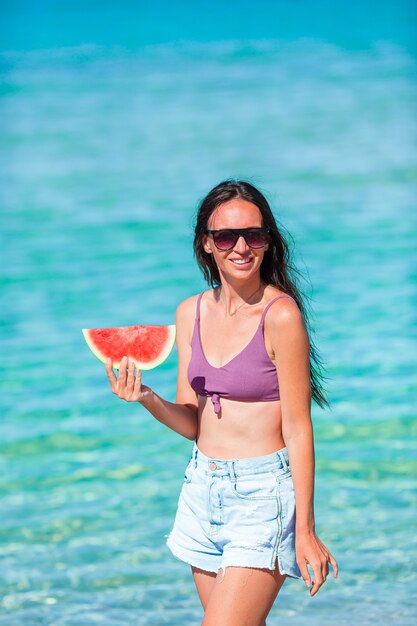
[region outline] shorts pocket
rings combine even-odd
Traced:
[[[265,473],[237,476],[236,481],[232,483],[232,489],[234,494],[238,497],[247,500],[276,500],[277,496],[277,490],[278,486],[277,479],[273,472],[265,472]]]
[[[195,464],[193,460],[193,458],[191,458],[188,463],[185,469],[184,476],[184,483],[190,483],[195,469]]]
[[[279,469],[278,471],[274,471],[274,474],[277,481],[278,482],[284,483],[292,480],[292,474],[290,469],[288,468],[287,470]]]

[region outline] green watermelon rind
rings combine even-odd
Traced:
[[[176,331],[176,326],[172,324],[170,325],[164,325],[169,329],[168,338],[163,349],[156,358],[145,363],[139,361],[131,357],[134,361],[137,368],[141,370],[151,370],[162,364],[167,358],[171,352],[175,343]],[[99,329],[82,329],[83,336],[92,353],[102,362],[105,363],[108,357],[100,351],[90,337],[90,331]],[[118,370],[120,366],[120,362],[113,362],[112,367]],[[152,327],[150,324],[148,327]]]

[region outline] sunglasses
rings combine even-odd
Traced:
[[[226,251],[234,248],[240,236],[243,236],[247,245],[251,248],[262,248],[269,240],[268,234],[270,230],[270,227],[255,227],[253,228],[233,229],[205,230],[206,234],[212,235],[214,243],[217,249],[222,251]]]

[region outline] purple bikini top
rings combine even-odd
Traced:
[[[207,361],[202,348],[200,329],[200,304],[203,293],[198,296],[196,311],[196,316],[191,343],[192,353],[188,368],[188,379],[191,386],[198,395],[211,397],[216,415],[220,412],[220,396],[241,401],[272,401],[280,399],[279,386],[276,369],[266,350],[263,333],[264,322],[267,311],[274,302],[281,298],[293,298],[287,295],[280,295],[270,301],[265,307],[258,327],[253,337],[246,347],[222,367],[214,367]]]

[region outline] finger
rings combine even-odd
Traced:
[[[127,391],[128,393],[132,393],[134,385],[134,371],[135,365],[133,359],[129,359],[128,361],[128,365],[127,386]]]
[[[338,564],[336,560],[330,552],[329,554],[329,561],[333,568],[333,575],[335,579],[338,575]]]
[[[141,370],[137,369],[136,374],[136,376],[134,386],[134,396],[138,398],[141,392],[142,382],[142,375]]]
[[[322,577],[325,581],[327,576],[329,572],[328,561],[329,557],[329,553],[326,547],[323,545],[322,549],[323,555],[321,556],[320,563],[320,568]]]
[[[324,582],[323,580],[319,581],[317,580],[313,580],[312,584],[312,588],[310,590],[310,595],[311,597],[317,594],[321,586],[322,586]]]
[[[117,383],[117,379],[113,370],[112,365],[112,361],[109,357],[106,361],[105,366],[106,371],[112,391],[115,391]]]
[[[312,596],[316,594],[324,582],[324,581],[321,570],[321,563],[318,561],[313,564],[312,563],[313,573],[313,581],[312,585],[313,585],[312,589],[310,591],[310,595]]]
[[[124,391],[126,384],[126,371],[127,359],[124,355],[120,363],[119,370],[118,387],[119,391]]]
[[[325,582],[329,573],[329,571],[327,558],[326,556],[326,561],[323,561],[321,565],[321,573],[323,581],[323,583]]]
[[[307,563],[304,561],[303,563],[299,564],[299,568],[303,579],[305,583],[306,587],[309,587],[312,583],[311,577],[307,567]]]

